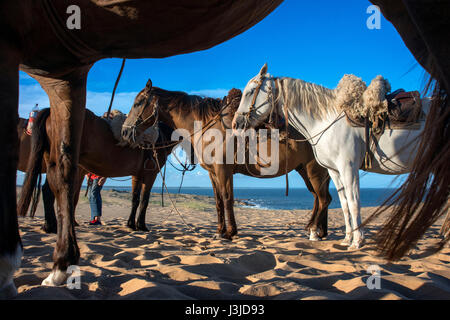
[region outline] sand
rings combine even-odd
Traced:
[[[20,270],[14,275],[19,294],[16,299],[395,299],[450,299],[450,251],[448,247],[433,255],[425,254],[426,250],[440,240],[439,231],[442,219],[435,224],[407,257],[396,263],[388,263],[377,255],[372,239],[382,221],[376,221],[366,229],[367,243],[362,249],[349,252],[340,243],[344,236],[343,218],[340,208],[329,211],[329,237],[321,242],[310,242],[304,228],[311,212],[305,210],[264,210],[236,207],[236,215],[239,231],[238,235],[232,242],[215,237],[217,218],[213,199],[208,197],[183,195],[178,196],[177,205],[183,217],[172,211],[167,198],[165,208],[160,207],[159,195],[154,196],[148,210],[147,219],[148,232],[132,232],[125,226],[129,212],[129,194],[103,190],[103,226],[89,226],[90,209],[84,196],[76,211],[78,243],[81,251],[80,267],[81,273],[81,289],[69,289],[65,286],[47,287],[39,285],[52,269],[51,257],[57,236],[43,233],[40,229],[43,222],[43,211],[41,203],[36,218],[21,218],[19,222],[24,248],[24,256]],[[380,277],[373,276],[366,271],[373,264],[380,270]],[[362,208],[362,217],[366,217],[375,208]],[[375,288],[369,289],[366,283],[374,284]]]

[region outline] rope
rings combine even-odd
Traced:
[[[182,221],[191,232],[200,236],[202,236],[201,234],[196,231],[189,225],[187,223],[183,216],[179,211],[175,205],[175,204],[170,195],[170,193],[165,182],[165,180],[161,173],[161,169],[158,158],[156,152],[155,148],[153,151],[157,166],[158,166],[159,172],[163,181],[163,185],[165,190],[168,195],[168,197],[175,211],[181,219]]]
[[[108,177],[108,179],[121,182],[128,181],[132,179],[130,176],[130,178],[120,179],[116,178]]]
[[[122,61],[121,67],[114,86],[110,102],[107,113],[106,119],[109,119],[110,113],[113,103],[115,95],[116,90],[119,82],[125,65],[126,60],[125,57]]]
[[[287,140],[286,141],[285,152],[285,177],[286,189],[285,196],[287,197],[289,194],[289,187],[288,168],[288,148],[289,144]],[[289,123],[288,110],[287,105],[285,102],[285,127],[286,139],[290,136],[288,134]],[[286,102],[285,98],[284,90],[280,82],[279,84],[282,92],[283,100],[284,101]]]

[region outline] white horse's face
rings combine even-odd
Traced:
[[[233,130],[238,130],[245,129],[250,127],[254,128],[260,124],[270,115],[272,99],[270,96],[272,93],[273,88],[272,87],[273,79],[267,72],[267,64],[265,64],[257,75],[248,82],[243,92],[239,107],[233,118],[232,126]]]

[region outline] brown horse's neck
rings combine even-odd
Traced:
[[[216,122],[220,123],[222,116],[231,119],[233,116],[227,107],[225,110],[221,110],[222,102],[220,99],[204,98],[197,96],[193,96],[180,92],[173,92],[164,90],[158,88],[155,95],[161,94],[165,97],[159,99],[159,112],[160,120],[173,129],[185,129],[192,135],[196,129],[195,122],[199,121],[204,129]]]

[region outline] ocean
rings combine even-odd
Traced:
[[[314,198],[307,189],[289,188],[289,196],[285,197],[285,188],[234,188],[234,194],[235,199],[244,202],[247,206],[262,209],[272,210],[273,209],[281,209],[288,210],[299,209],[312,210]],[[380,206],[396,189],[362,188],[360,194],[361,206],[364,207]],[[209,196],[214,197],[212,188],[192,187],[182,187],[180,193],[187,194]],[[333,199],[329,207],[330,209],[335,208],[340,208],[340,203],[336,189],[330,189],[330,193]],[[113,189],[123,191],[131,191],[131,187],[105,187],[105,189]],[[167,188],[171,194],[176,194],[179,189],[175,187],[171,188]],[[152,190],[153,193],[161,193],[161,187],[154,187]]]

